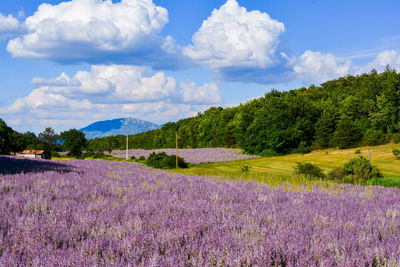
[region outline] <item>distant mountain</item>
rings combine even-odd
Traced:
[[[160,128],[160,125],[151,122],[138,119],[134,118],[119,118],[117,119],[102,121],[95,122],[79,130],[86,134],[86,139],[92,139],[98,137],[102,137],[116,135],[125,135],[129,134],[130,135],[139,133]]]

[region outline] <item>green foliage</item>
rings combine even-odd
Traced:
[[[252,166],[246,165],[245,165],[241,167],[241,172],[246,173],[248,173],[250,171],[251,167]]]
[[[398,144],[400,143],[400,133],[394,133],[392,134],[391,134],[390,138],[393,143]]]
[[[140,161],[143,161],[147,159],[143,156],[141,156],[137,159]]]
[[[75,129],[70,129],[70,130],[62,132],[60,135],[60,139],[62,140],[63,144],[64,145],[62,145],[65,150],[69,151],[69,155],[73,156],[74,157],[80,157],[82,154],[82,152],[86,145],[87,141],[84,133],[79,131]]]
[[[6,123],[1,119],[0,120],[0,154],[9,154],[11,150],[11,146],[10,143],[11,139],[11,135],[13,131],[10,127],[8,127]]]
[[[295,174],[299,175],[303,175],[309,177],[320,178],[324,178],[325,176],[325,175],[322,170],[322,169],[310,163],[305,163],[297,162],[296,165],[295,170]]]
[[[131,156],[130,158],[131,160],[135,160],[137,158],[135,156]]]
[[[400,177],[382,177],[380,178],[375,178],[369,179],[366,183],[366,184],[371,185],[378,185],[386,187],[395,187],[400,189]]]
[[[328,173],[327,177],[330,181],[331,180],[339,182],[343,182],[348,175],[348,174],[344,169],[343,167],[339,167],[334,169],[329,172]]]
[[[355,183],[363,183],[372,178],[378,178],[382,177],[382,173],[380,171],[376,166],[372,164],[365,158],[361,156],[358,157],[350,159],[347,163],[345,163],[343,168],[346,173],[346,175],[350,175],[351,176],[351,180]]]
[[[287,154],[295,152],[306,153],[310,151],[311,147],[320,148],[327,148],[331,147],[348,148],[355,147],[360,144],[375,145],[382,144],[391,140],[396,143],[400,143],[400,93],[400,74],[389,68],[384,72],[380,74],[374,71],[369,74],[354,76],[349,75],[345,77],[323,83],[321,86],[312,86],[284,92],[272,90],[263,96],[232,108],[213,107],[196,116],[175,122],[169,122],[159,129],[135,135],[129,136],[129,148],[142,148],[147,149],[175,147],[175,135],[178,134],[179,148],[220,147],[236,147],[243,148],[246,153],[267,156]],[[125,136],[116,136],[91,140],[88,147],[95,151],[106,151],[123,148],[125,144]]]
[[[386,142],[384,133],[381,131],[373,129],[368,129],[364,134],[363,140],[365,145],[370,146],[375,146],[383,144]]]
[[[400,150],[399,150],[395,148],[393,148],[392,151],[393,154],[396,158],[397,159],[399,160],[400,158]]]
[[[176,168],[176,157],[172,155],[168,155],[164,152],[157,153],[153,152],[154,153],[151,153],[146,162],[146,165],[150,166],[154,168],[165,169],[171,169]],[[188,166],[184,159],[180,157],[178,157],[178,167],[181,168],[187,168]]]
[[[356,149],[354,153],[356,154],[360,154],[361,152],[361,150],[360,149]]]

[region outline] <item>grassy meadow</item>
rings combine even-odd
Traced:
[[[294,176],[294,169],[297,162],[309,162],[321,168],[326,173],[335,168],[340,167],[351,158],[361,156],[369,159],[369,149],[371,152],[371,160],[382,172],[384,176],[389,178],[381,178],[381,182],[385,180],[393,185],[400,184],[400,160],[396,159],[392,152],[393,147],[399,149],[400,145],[388,144],[387,145],[368,147],[362,147],[342,150],[334,149],[319,150],[306,154],[293,154],[281,156],[267,157],[246,160],[227,162],[204,163],[185,169],[172,170],[172,172],[182,173],[192,175],[198,175],[219,176],[233,178],[239,178],[247,180],[255,180],[266,183],[272,186],[278,186],[287,181],[293,184],[303,184],[306,182],[316,182],[304,177]],[[248,166],[248,172],[242,170]],[[358,149],[360,153],[355,153]],[[377,181],[372,184],[377,184]]]

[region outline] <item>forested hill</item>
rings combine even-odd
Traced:
[[[248,153],[266,155],[296,152],[306,152],[311,149],[333,147],[346,148],[361,145],[377,145],[392,141],[400,142],[400,74],[388,67],[385,72],[379,74],[373,69],[371,73],[354,76],[348,76],[327,82],[319,86],[312,86],[284,92],[273,90],[263,97],[252,100],[233,108],[213,107],[195,117],[184,119],[174,123],[168,123],[159,129],[131,136],[129,140],[131,148],[170,148],[175,147],[175,135],[177,131],[179,138],[179,147],[184,148],[213,147],[241,147]],[[120,145],[124,144],[121,139]]]

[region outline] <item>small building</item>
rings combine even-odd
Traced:
[[[16,152],[16,156],[19,156],[29,158],[39,158],[44,159],[44,150],[24,150],[23,152],[17,153]]]

